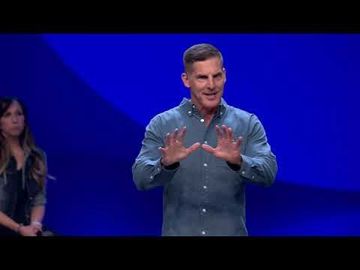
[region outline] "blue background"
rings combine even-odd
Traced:
[[[278,159],[279,171],[275,184],[268,189],[249,185],[247,189],[247,223],[250,236],[360,235],[360,185],[358,167],[360,148],[359,143],[360,35],[354,34],[1,34],[0,39],[0,95],[19,96],[29,108],[31,126],[37,142],[48,153],[49,171],[57,179],[48,183],[48,203],[45,223],[60,235],[79,236],[157,236],[161,234],[162,212],[162,188],[144,192],[137,191],[132,180],[131,167],[140,149],[145,127],[153,116],[180,103],[182,97],[189,97],[189,90],[183,87],[181,80],[183,50],[196,43],[210,42],[222,51],[227,72],[224,98],[230,104],[256,114],[264,125],[273,151]]]

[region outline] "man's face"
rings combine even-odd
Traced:
[[[221,60],[216,57],[202,61],[196,62],[192,65],[192,69],[186,73],[182,73],[182,79],[185,86],[186,87],[190,88],[191,94],[191,99],[201,113],[214,113],[220,103],[223,94],[224,86],[226,79],[225,69],[222,66]]]
[[[18,137],[23,132],[25,125],[25,119],[22,108],[21,108],[20,104],[16,101],[11,104],[7,110],[0,119],[0,130],[5,137],[11,136],[14,137]]]

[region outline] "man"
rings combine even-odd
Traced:
[[[273,183],[277,172],[277,162],[268,143],[263,126],[255,115],[228,105],[222,97],[226,78],[226,73],[221,52],[211,44],[197,44],[186,50],[183,59],[185,71],[182,75],[182,80],[185,86],[190,89],[191,101],[184,98],[180,105],[154,117],[147,127],[141,150],[132,168],[134,181],[139,190],[144,190],[159,186],[164,186],[164,214],[162,236],[241,236],[248,235],[245,219],[245,193],[244,188],[246,183],[253,183],[268,186]]]

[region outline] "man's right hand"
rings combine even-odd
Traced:
[[[184,147],[183,142],[185,135],[186,131],[186,127],[181,128],[180,130],[176,129],[173,133],[167,133],[165,140],[165,147],[158,147],[162,154],[161,163],[165,166],[169,166],[182,160],[186,158],[193,152],[199,148],[201,144],[198,142],[187,148]]]

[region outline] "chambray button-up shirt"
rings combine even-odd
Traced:
[[[265,186],[269,186],[274,182],[277,171],[276,159],[268,143],[264,129],[258,118],[254,115],[229,105],[222,99],[218,109],[210,124],[206,126],[203,118],[191,101],[184,98],[179,106],[159,114],[152,119],[147,127],[141,150],[132,167],[134,181],[138,190],[144,190],[159,186],[164,186],[163,199],[163,220],[162,235],[167,236],[242,236],[247,235],[245,212],[245,192],[244,188],[246,183],[253,183]],[[186,126],[187,130],[184,140],[184,146],[188,147],[197,142],[204,143],[216,148],[217,140],[215,125],[224,125],[232,128],[234,137],[243,136],[243,141],[240,147],[243,162],[240,169],[231,168],[227,162],[214,156],[200,148],[184,160],[180,161],[180,165],[174,169],[166,169],[160,162],[161,154],[158,148],[164,146],[166,134]]]

